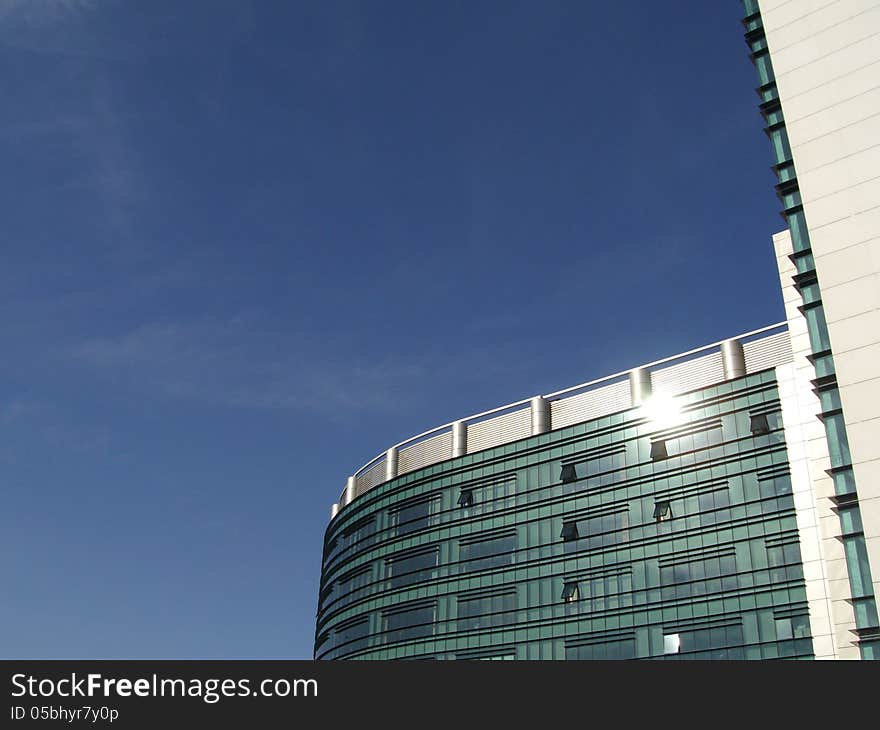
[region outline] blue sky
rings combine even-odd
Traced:
[[[783,319],[769,235],[782,227],[737,3],[675,2],[384,2],[0,0],[0,154],[3,158],[0,287],[0,581],[0,654],[7,658],[310,658],[323,533],[347,474],[392,443],[439,423],[536,394],[546,393]]]

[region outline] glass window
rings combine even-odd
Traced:
[[[673,515],[670,502],[665,500],[656,502],[653,514],[654,519],[659,522],[671,519]]]
[[[439,552],[437,546],[428,550],[413,554],[409,554],[399,557],[392,557],[386,560],[386,569],[390,587],[398,588],[429,580],[434,576],[438,561]]]
[[[572,522],[564,522],[561,530],[560,537],[565,541],[577,540],[579,537],[578,527],[576,522],[570,521]]]
[[[792,622],[791,618],[785,617],[787,618],[781,618],[775,619],[775,628],[777,640],[785,640],[792,639],[794,636]]]
[[[458,500],[458,505],[462,507],[471,507],[474,503],[474,499],[473,490],[469,489],[464,489],[461,493]]]
[[[374,535],[376,522],[375,515],[370,515],[356,521],[344,529],[342,533],[342,537],[346,547],[359,543],[363,543],[362,547],[367,547],[373,540],[367,541],[368,538]]]
[[[578,478],[575,466],[574,464],[566,464],[561,466],[561,473],[560,478],[563,483],[568,483],[576,481]]]
[[[561,599],[566,602],[576,602],[579,598],[579,590],[578,583],[574,581],[565,581],[561,595]]]
[[[809,251],[811,247],[809,235],[803,210],[798,210],[787,215],[787,219],[792,238],[793,250],[796,253]],[[805,270],[814,269],[812,257],[809,258],[810,268]]]
[[[807,321],[808,331],[812,352],[815,353],[822,352],[830,349],[831,345],[826,322],[822,306],[816,306],[805,309],[804,314]]]
[[[668,458],[668,454],[665,441],[655,441],[651,443],[650,458],[655,461]]]
[[[750,431],[753,436],[765,435],[770,433],[770,427],[767,416],[766,414],[755,414],[750,416]]]
[[[758,74],[761,85],[767,84],[774,80],[774,75],[769,55],[766,51],[755,57],[754,61]]]
[[[619,660],[634,659],[636,656],[635,639],[618,639],[605,642],[574,646],[565,646],[565,660]]]
[[[668,655],[671,654],[679,654],[681,647],[681,642],[680,635],[677,633],[664,635],[664,654]]]
[[[858,598],[873,595],[871,576],[865,540],[862,534],[850,537],[844,538],[844,544],[847,566],[849,573],[851,591],[854,598]]]
[[[433,623],[435,619],[435,604],[421,604],[397,610],[383,614],[383,630],[386,634],[386,641],[397,641],[424,637],[433,635]]]
[[[421,498],[400,505],[389,511],[389,515],[398,535],[405,534],[428,527],[431,513],[431,498]]]
[[[496,626],[514,620],[517,606],[515,590],[499,594],[468,597],[464,596],[457,597],[458,607],[457,630],[471,630]]]
[[[824,417],[824,422],[829,450],[830,459],[832,467],[839,467],[851,464],[851,458],[843,415],[840,413]]]
[[[791,160],[791,152],[785,127],[781,127],[770,130],[769,135],[775,160],[778,165]]]
[[[369,638],[369,616],[364,616],[352,620],[338,627],[334,631],[334,646],[339,646],[345,644],[345,649],[350,651],[367,646]]]
[[[511,533],[477,541],[461,542],[460,547],[460,559],[462,563],[461,569],[466,572],[480,570],[512,564],[516,545],[516,533]]]
[[[347,593],[352,592],[369,584],[371,580],[371,565],[367,565],[345,574],[339,578],[337,582],[342,592]]]

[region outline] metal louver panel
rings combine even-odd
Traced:
[[[447,431],[401,449],[399,454],[398,471],[401,475],[418,469],[428,465],[442,461],[451,457],[452,445],[452,438],[451,433]]]
[[[653,391],[671,394],[678,394],[709,386],[724,381],[724,375],[721,352],[719,351],[664,368],[653,370],[651,374]]]
[[[468,454],[531,436],[531,410],[526,408],[468,425]]]
[[[572,396],[551,402],[551,421],[553,429],[561,428],[626,409],[630,407],[630,393],[628,380],[624,380],[607,385]]]
[[[747,373],[752,373],[790,363],[793,358],[789,333],[785,331],[761,339],[745,343],[743,347],[745,356]]]
[[[372,488],[385,481],[385,461],[381,460],[375,464],[358,476],[357,475],[355,495],[360,495]]]

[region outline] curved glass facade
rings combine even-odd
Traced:
[[[518,659],[741,658],[812,657],[812,645],[788,461],[774,368],[677,396],[674,418],[658,422],[642,408],[632,408],[575,425],[441,462],[378,485],[343,506],[326,530],[315,647],[317,659]]]

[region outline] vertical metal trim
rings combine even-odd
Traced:
[[[331,506],[330,513],[330,518],[331,520],[335,518],[339,511],[340,507],[339,503],[335,503]]]
[[[391,447],[386,451],[385,464],[385,480],[390,481],[398,476],[399,452],[398,447]]]
[[[452,457],[464,456],[467,452],[467,424],[463,421],[457,421],[452,424]]]
[[[746,367],[744,349],[742,343],[736,339],[731,339],[722,342],[721,346],[722,362],[725,380],[729,380],[745,376],[746,374]]]
[[[642,367],[630,371],[629,377],[630,381],[630,390],[632,406],[637,406],[642,404],[652,393],[652,388],[651,373],[648,368]]]
[[[530,400],[531,416],[531,431],[532,435],[542,434],[551,430],[551,412],[550,401],[540,396],[535,396]]]
[[[353,476],[349,476],[346,481],[346,485],[340,505],[344,506],[350,503],[355,498],[356,482],[356,478]]]

